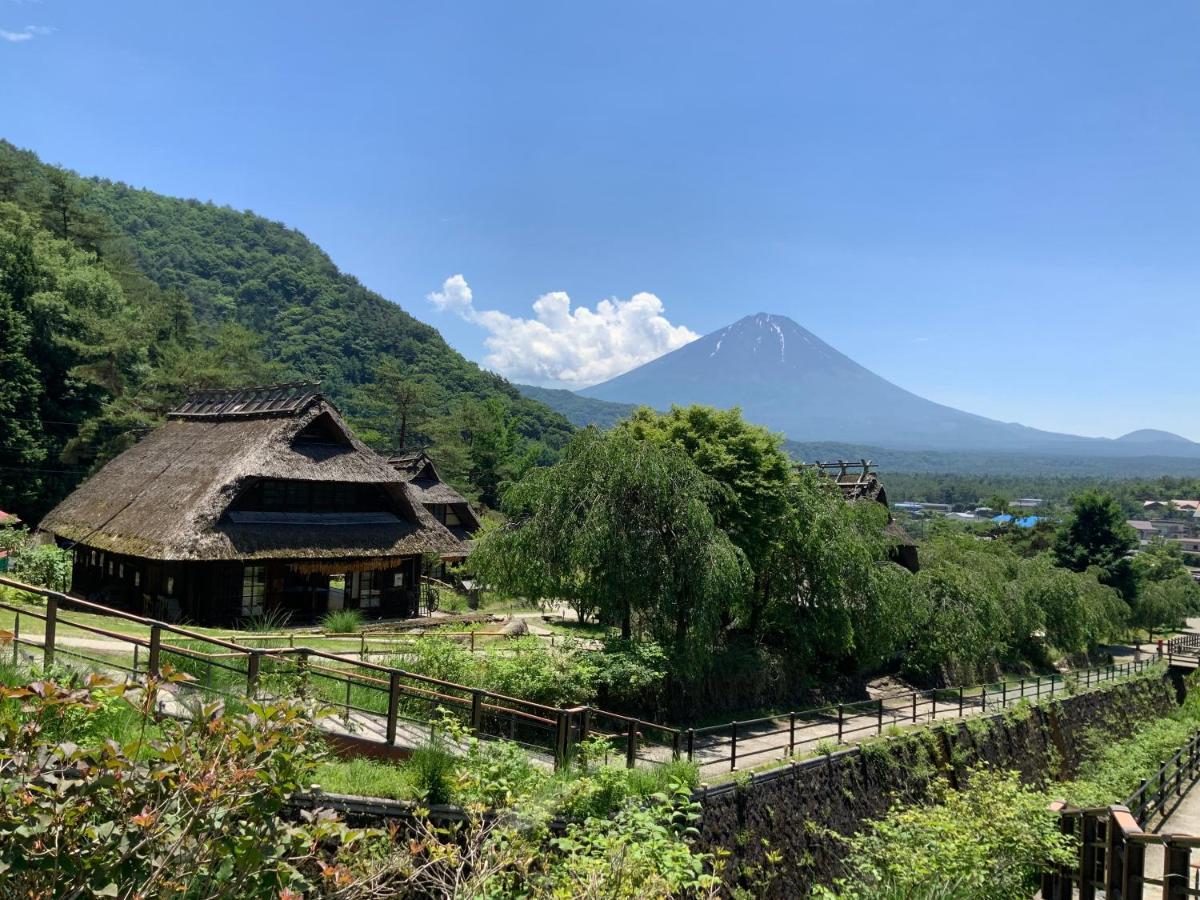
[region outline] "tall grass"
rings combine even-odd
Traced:
[[[361,611],[356,609],[344,609],[327,613],[321,621],[321,626],[326,633],[341,634],[350,634],[357,633],[362,630],[364,619]]]

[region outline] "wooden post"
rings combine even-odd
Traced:
[[[694,761],[695,735],[694,728],[689,728],[687,732],[687,757],[689,762]]]
[[[482,724],[483,708],[483,700],[482,691],[477,689],[471,691],[471,729],[477,733],[480,729]]]
[[[837,710],[838,718],[837,742],[840,746],[843,742],[844,720],[844,709],[842,704],[838,704]]]
[[[390,746],[394,746],[396,742],[398,719],[398,709],[400,689],[400,672],[392,671],[389,676],[389,687],[386,732],[386,743]]]
[[[1118,822],[1116,815],[1111,814],[1108,823],[1105,859],[1104,888],[1106,897],[1118,900],[1123,896],[1121,893],[1124,877],[1126,844],[1124,838],[1124,831]]]
[[[139,656],[140,644],[136,643],[133,646],[132,674],[136,675],[138,671]]]
[[[473,630],[469,632],[470,652],[474,653],[476,649],[475,638],[476,634],[477,633]]]
[[[366,661],[366,634],[365,631],[360,633],[360,661]]]
[[[14,624],[13,637],[12,666],[17,667],[19,660],[20,617],[19,610],[15,615]]]
[[[884,702],[882,697],[878,700],[877,721],[877,734],[881,735],[883,729],[884,707]]]
[[[795,752],[795,740],[796,718],[796,714],[794,711],[789,713],[789,735],[788,756],[794,756]]]
[[[737,742],[737,728],[738,724],[736,720],[731,723],[731,728],[730,771],[736,771]]]
[[[1078,900],[1095,900],[1095,888],[1092,880],[1097,860],[1097,856],[1095,844],[1097,832],[1097,822],[1094,814],[1084,814],[1081,821],[1082,827],[1080,855],[1081,853],[1081,864]]]
[[[155,624],[151,626],[148,656],[148,675],[152,678],[157,678],[160,674],[161,636],[161,626]]]
[[[582,743],[587,740],[590,730],[590,723],[592,711],[591,706],[585,706],[582,710],[578,736],[578,741]]]
[[[259,675],[261,660],[261,651],[257,650],[250,650],[247,660],[247,696],[251,699],[255,699],[256,689]]]
[[[681,757],[681,748],[682,732],[675,730],[672,735],[672,761],[678,761]]]
[[[569,721],[567,712],[563,709],[558,709],[556,716],[555,759],[554,765],[556,771],[561,770],[566,763],[568,738]]]
[[[1039,675],[1036,680],[1035,693],[1035,700],[1040,700],[1041,692],[1042,681],[1042,677]]]
[[[628,723],[628,729],[626,753],[626,767],[631,769],[635,767],[638,735],[637,727],[638,723],[635,719],[630,719]]]
[[[47,597],[46,606],[46,614],[44,632],[44,661],[43,665],[46,670],[50,669],[54,663],[55,647],[55,638],[58,601],[56,596],[52,594]]]
[[[964,689],[961,685],[958,689],[958,714],[960,718],[964,715]]]
[[[1007,708],[1007,681],[1002,682],[1002,709]]]
[[[1145,854],[1145,845],[1137,842],[1126,842],[1125,847],[1121,891],[1119,895],[1123,900],[1137,900],[1142,897],[1144,882]]]
[[[937,692],[935,688],[931,693],[931,708],[930,721],[936,721],[937,707]]]
[[[1186,846],[1177,846],[1170,835],[1165,842],[1164,854],[1163,891],[1163,900],[1188,900],[1189,895],[1188,884],[1190,849]]]
[[[911,717],[914,724],[917,720],[917,692],[913,691],[911,699]]]

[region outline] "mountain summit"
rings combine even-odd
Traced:
[[[782,432],[793,441],[827,441],[872,445],[896,449],[1013,451],[1126,455],[1200,456],[1200,445],[1165,432],[1119,441],[1077,437],[989,419],[926,400],[890,382],[858,364],[786,316],[758,312],[613,379],[579,392],[585,397],[665,409],[671,405],[700,403],[720,407],[740,406],[748,419]]]

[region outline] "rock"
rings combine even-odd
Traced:
[[[524,618],[512,618],[502,627],[502,633],[509,637],[515,637],[527,635],[529,631],[528,625]]]

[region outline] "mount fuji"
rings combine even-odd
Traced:
[[[748,420],[768,427],[797,442],[833,442],[908,450],[979,451],[1118,457],[1162,456],[1200,458],[1200,445],[1170,432],[1141,430],[1117,439],[1079,437],[994,420],[930,401],[897,386],[855,362],[786,316],[760,313],[742,319],[608,381],[576,392],[588,400],[666,409],[673,405],[704,404],[723,408],[739,406]]]

